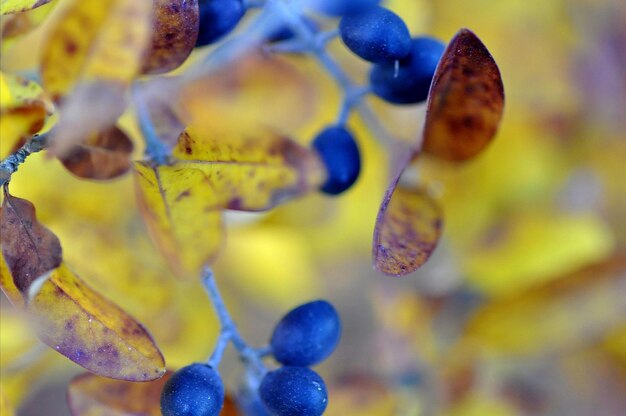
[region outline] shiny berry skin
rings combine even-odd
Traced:
[[[407,58],[401,60],[397,71],[393,64],[374,65],[370,73],[370,83],[374,94],[391,103],[398,104],[414,104],[426,100],[437,65],[445,49],[445,45],[441,41],[427,37],[413,38],[411,51]]]
[[[270,412],[278,416],[317,416],[322,415],[326,408],[328,403],[326,386],[322,378],[315,372],[305,367],[282,367],[265,375],[259,388],[261,399]]]
[[[289,312],[279,321],[274,330],[270,342],[272,353],[277,361],[285,365],[298,366],[309,366],[321,362],[334,351],[339,341],[341,333],[341,325],[338,313],[331,304],[323,300],[318,300],[301,305]]]
[[[345,45],[355,54],[368,61],[376,63],[391,63],[406,57],[411,50],[411,39],[409,31],[403,20],[396,14],[384,8],[378,6],[361,13],[343,17],[340,23],[339,28],[341,37]]]
[[[321,191],[330,195],[335,195],[340,194],[350,188],[357,179],[359,175],[361,166],[360,154],[359,149],[353,136],[346,128],[339,126],[336,126],[327,128],[317,135],[312,144],[313,148],[318,152],[326,168],[328,176],[327,180],[320,188]]]
[[[380,0],[308,0],[308,4],[315,10],[323,14],[331,16],[344,16],[363,12],[373,7],[377,6],[380,2]]]
[[[222,381],[217,371],[207,364],[194,363],[175,372],[165,384],[161,394],[161,411],[163,416],[218,416],[224,403],[224,389]]]
[[[214,42],[234,29],[245,14],[246,10],[242,0],[199,0],[198,4],[200,13],[199,20],[199,31],[196,46],[204,46]]]

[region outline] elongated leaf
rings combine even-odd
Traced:
[[[0,0],[0,14],[4,15],[7,14],[22,12],[30,10],[44,5],[50,2],[52,0]]]
[[[135,164],[138,198],[147,225],[157,245],[168,259],[173,269],[181,276],[197,276],[202,265],[215,257],[224,239],[220,213],[224,209],[232,209],[254,211],[269,209],[286,199],[296,197],[316,188],[322,179],[322,169],[315,155],[290,140],[272,133],[260,131],[258,137],[250,138],[230,135],[226,136],[208,128],[201,131],[188,130],[182,135],[173,155],[179,159],[170,166],[153,166],[149,163],[139,162]]]
[[[154,31],[152,38],[151,47],[143,64],[142,72],[152,74],[168,72],[176,68],[182,64],[194,48],[199,30],[199,9],[197,0],[154,0]]]
[[[33,204],[26,200],[14,197],[6,192],[0,217],[0,240],[2,244],[2,254],[11,272],[14,284],[25,297],[32,283],[41,276],[58,267],[62,261],[62,249],[58,238],[49,230],[43,226],[37,221]]]
[[[426,262],[434,250],[440,238],[442,226],[442,213],[439,207],[422,188],[398,185],[402,171],[392,184],[386,194],[378,214],[374,235],[373,249],[374,267],[383,273],[394,276],[402,276],[413,272]]]
[[[67,396],[68,404],[73,416],[108,416],[114,414],[118,416],[161,416],[160,405],[160,396],[164,385],[172,373],[168,372],[161,378],[151,382],[139,383],[126,381],[114,380],[87,373],[75,377],[70,383]]]
[[[10,42],[21,36],[28,34],[38,27],[43,23],[53,9],[56,4],[52,3],[27,12],[4,15],[0,21],[1,41],[3,48],[7,48]]]
[[[153,6],[152,2],[128,0],[94,0],[87,2],[80,0],[69,0],[62,4],[62,9],[43,48],[41,64],[41,76],[45,87],[57,103],[61,101],[60,119],[51,148],[53,154],[60,155],[92,134],[110,127],[125,109],[125,93],[131,82],[138,74],[150,42]]]
[[[75,175],[82,178],[93,179],[111,179],[124,174],[131,168],[131,156],[133,149],[133,145],[131,141],[125,133],[115,126],[110,129],[93,135],[83,143],[70,149],[66,156],[61,158],[61,161],[66,168]]]
[[[37,291],[31,290],[27,306],[27,311],[36,328],[38,335],[42,341],[57,351],[90,371],[102,376],[129,381],[147,381],[160,378],[165,372],[163,357],[147,330],[117,306],[94,291],[63,264],[52,272]]]
[[[498,67],[487,49],[474,33],[466,29],[461,29],[451,41],[445,51],[434,76],[429,95],[423,139],[423,151],[440,158],[456,162],[462,162],[475,156],[487,146],[495,135],[503,113],[504,105],[504,90]]]

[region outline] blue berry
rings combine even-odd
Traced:
[[[424,101],[428,95],[432,79],[439,61],[445,49],[445,45],[441,41],[427,37],[418,37],[413,40],[410,54],[405,59],[400,61],[399,69],[392,64],[374,65],[370,74],[370,82],[374,94],[391,103],[398,104],[412,104]]]
[[[339,341],[341,333],[341,325],[339,315],[335,309],[328,301],[318,300],[301,305],[287,313],[279,322],[274,329],[270,342],[272,353],[277,361],[285,365],[298,366],[309,366],[321,362],[333,352]]]
[[[315,416],[322,415],[327,405],[327,390],[323,379],[315,372],[305,367],[282,367],[277,370],[267,373],[263,379],[259,388],[260,396],[269,411],[278,416]]]
[[[363,12],[379,4],[381,0],[309,0],[308,2],[313,9],[324,14],[331,16],[344,16]]]
[[[339,126],[325,128],[315,139],[312,144],[315,150],[319,153],[327,171],[328,179],[319,189],[323,192],[332,195],[340,194],[352,186],[359,176],[361,164],[359,150],[355,140],[351,133],[346,128]]]
[[[196,46],[204,46],[212,43],[216,41],[221,37],[234,29],[246,12],[246,8],[243,4],[242,0],[199,0],[199,31]]]
[[[194,363],[175,372],[165,384],[161,394],[161,410],[163,416],[215,416],[219,414],[224,402],[224,389],[222,381],[217,371],[207,364]]]
[[[350,50],[365,60],[376,63],[392,63],[407,56],[411,50],[411,39],[409,31],[403,20],[396,14],[384,8],[378,6],[361,13],[343,17],[339,26],[340,34],[343,41]]]

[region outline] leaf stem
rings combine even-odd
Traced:
[[[258,350],[250,346],[244,339],[239,332],[224,303],[216,283],[213,271],[210,267],[205,267],[203,273],[202,281],[205,289],[212,303],[220,322],[221,328],[220,335],[215,349],[208,361],[209,364],[215,367],[219,364],[224,351],[229,342],[231,342],[239,354],[242,360],[249,368],[252,372],[258,376],[264,374],[267,370],[261,359],[262,355]]]
[[[16,172],[21,164],[32,154],[45,149],[47,145],[49,134],[49,132],[43,134],[34,136],[16,151],[8,156],[0,162],[0,186],[1,186],[10,181],[12,174]]]
[[[161,165],[166,163],[170,153],[168,148],[159,137],[157,133],[152,119],[143,95],[140,92],[141,84],[136,83],[132,89],[132,93],[133,101],[136,107],[137,119],[141,131],[143,135],[146,147],[145,152],[146,158],[155,162],[156,164]]]

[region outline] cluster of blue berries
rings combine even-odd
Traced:
[[[445,48],[442,42],[430,37],[412,37],[406,24],[398,15],[379,5],[380,0],[301,0],[297,2],[305,7],[287,9],[301,26],[300,31],[293,27],[295,19],[285,19],[285,25],[268,33],[266,41],[277,46],[274,50],[287,52],[304,53],[320,56],[319,42],[298,38],[302,31],[318,38],[328,39],[328,34],[337,31],[321,32],[320,24],[309,15],[316,13],[339,19],[339,34],[344,44],[359,57],[372,63],[367,91],[389,103],[399,105],[416,104],[426,100],[434,73]],[[361,167],[361,156],[355,137],[345,125],[347,116],[345,108],[353,106],[352,102],[345,105],[338,122],[323,129],[313,140],[312,146],[319,153],[327,171],[327,181],[319,187],[322,192],[331,195],[338,195],[349,189],[357,181]],[[215,42],[235,28],[252,4],[270,6],[283,0],[246,1],[242,0],[200,0],[200,32],[197,45],[202,46]]]
[[[299,416],[315,416],[322,415],[326,408],[328,400],[327,390],[323,379],[309,367],[326,359],[334,350],[338,344],[341,333],[341,325],[338,313],[328,301],[319,300],[304,304],[288,312],[276,325],[270,340],[270,353],[282,367],[272,371],[265,371],[258,387],[258,395],[263,406],[255,408],[255,415]],[[221,378],[215,367],[205,363],[195,363],[179,370],[166,382],[161,397],[161,408],[163,416],[215,416],[219,414],[224,402],[225,392]]]

